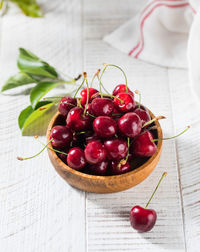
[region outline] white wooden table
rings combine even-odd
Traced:
[[[28,161],[20,162],[15,159],[17,155],[28,156],[37,152],[42,147],[31,137],[21,137],[17,124],[17,118],[20,111],[28,105],[28,94],[13,92],[12,96],[0,95],[0,231],[0,252],[7,252],[57,252],[140,251],[138,252],[185,251],[192,252],[200,250],[200,149],[199,110],[190,90],[186,70],[169,69],[145,63],[131,58],[106,44],[102,40],[103,36],[112,31],[135,14],[136,10],[140,9],[145,0],[56,0],[42,1],[41,5],[45,13],[45,19],[33,19],[23,16],[17,8],[10,9],[7,15],[0,19],[0,70],[1,86],[9,76],[17,71],[16,62],[19,47],[24,47],[32,51],[65,73],[74,75],[85,70],[91,76],[102,63],[114,63],[123,67],[127,73],[129,86],[142,92],[143,103],[151,109],[156,115],[165,115],[168,119],[161,122],[165,136],[169,136],[183,129],[188,125],[193,126],[187,133],[178,139],[165,142],[161,159],[153,173],[141,184],[129,190],[119,193],[103,195],[82,192],[70,187],[65,181],[60,178],[51,165],[46,152],[37,158]],[[129,211],[133,205],[138,204],[144,206],[163,171],[167,171],[168,175],[161,185],[150,206],[158,212],[157,224],[151,232],[140,234],[133,230],[129,224]],[[115,85],[123,80],[120,72],[109,70],[103,80],[110,91]]]

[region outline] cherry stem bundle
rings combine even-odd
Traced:
[[[145,209],[146,209],[151,201],[159,186],[164,177],[167,175],[167,172],[164,172],[161,177],[158,183],[151,196],[145,207]]]
[[[152,142],[154,142],[162,140],[168,140],[173,139],[181,135],[187,131],[190,127],[191,126],[187,126],[185,130],[184,130],[178,134],[174,136],[160,139],[153,139]]]

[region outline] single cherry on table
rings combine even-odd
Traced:
[[[145,232],[149,231],[153,228],[155,224],[157,219],[157,215],[155,210],[151,209],[147,209],[148,206],[150,202],[158,188],[162,180],[167,174],[168,173],[164,172],[157,185],[148,202],[145,207],[145,208],[142,207],[137,205],[132,208],[130,212],[130,223],[133,228],[140,232]]]

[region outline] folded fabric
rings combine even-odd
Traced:
[[[180,68],[189,68],[189,74],[192,85],[196,94],[200,95],[200,60],[197,52],[200,45],[200,14],[198,11],[200,4],[200,0],[150,0],[141,12],[126,23],[110,34],[105,37],[104,40],[105,41],[132,57],[162,66]]]

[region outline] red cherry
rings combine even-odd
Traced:
[[[87,100],[87,88],[86,88],[82,90],[81,93],[80,92],[82,98],[81,99],[82,106],[83,105],[85,105]],[[89,104],[92,100],[92,96],[96,93],[98,93],[98,90],[97,90],[93,88],[89,88]]]
[[[148,206],[157,190],[162,180],[167,174],[168,173],[164,172],[152,194],[148,202],[145,207],[145,208],[140,207],[142,206],[138,206],[138,205],[133,207],[130,212],[130,223],[132,227],[140,232],[145,232],[150,231],[154,226],[156,222],[157,216],[157,215],[155,211],[151,209],[147,209]]]
[[[129,172],[131,170],[131,166],[129,162],[124,163],[126,164],[121,164],[117,161],[113,161],[115,162],[112,162],[111,169],[111,173],[115,175],[118,175]]]
[[[95,132],[91,131],[87,131],[85,134],[85,142],[88,143],[92,141],[99,140],[100,140],[98,136]]]
[[[86,162],[83,150],[77,147],[75,147],[71,149],[70,150],[67,156],[67,164],[72,168],[77,170],[81,170],[86,164]]]
[[[138,103],[137,105],[136,103],[135,108],[134,110],[139,109],[144,110],[148,112],[148,109],[144,106],[140,104],[140,107]]]
[[[112,100],[108,98],[96,98],[94,99],[93,99],[91,104],[92,110],[94,114],[94,115],[99,116],[110,116],[112,113],[114,109],[114,105]]]
[[[109,160],[120,160],[126,157],[126,156],[128,152],[128,145],[126,141],[121,139],[113,139],[109,140],[106,140],[104,143],[104,145],[107,151],[107,156]]]
[[[142,126],[146,123],[150,121],[151,119],[150,115],[149,115],[148,111],[141,109],[138,108],[134,110],[134,114],[135,112],[140,118],[142,122]]]
[[[50,138],[50,139],[54,139],[51,142],[52,146],[55,148],[64,148],[68,146],[72,140],[73,135],[69,127],[58,125],[59,126],[54,126],[51,131]]]
[[[117,124],[115,120],[110,117],[106,116],[100,116],[96,118],[93,123],[93,128],[97,135],[103,138],[106,138],[111,137],[115,135],[117,131]]]
[[[69,97],[63,97],[60,101],[61,104],[59,104],[58,109],[61,114],[66,117],[68,113],[71,109],[71,108],[75,107],[73,105],[77,106],[75,105],[77,105],[77,100],[75,98]]]
[[[83,109],[79,107],[74,107],[76,108],[71,109],[68,114],[67,116],[66,123],[72,130],[77,131],[83,131],[88,129],[90,125],[90,119],[88,115],[84,115],[83,113]]]
[[[105,160],[106,158],[106,151],[103,145],[98,141],[92,141],[87,144],[84,151],[85,155],[85,157],[88,163],[92,164],[96,164]]]
[[[121,84],[117,85],[113,91],[112,95],[113,93],[113,96],[115,96],[120,93],[126,93],[126,85],[124,84]],[[130,90],[128,87],[128,93],[132,95],[134,98],[134,93],[131,91]]]
[[[95,175],[99,175],[103,176],[106,175],[108,169],[109,163],[107,161],[103,161],[94,165],[92,165],[89,167],[89,171],[93,174]]]
[[[157,150],[157,146],[156,145],[152,140],[153,140],[153,136],[152,135],[149,131],[146,131],[141,134],[142,135],[137,136],[135,140],[133,142],[133,152],[136,156],[145,157],[149,157],[153,155]]]
[[[150,209],[146,209],[139,206],[135,206],[131,209],[130,214],[130,222],[132,227],[137,230],[141,232],[146,232],[151,230],[154,226],[156,222],[157,216],[156,212],[154,210]]]
[[[128,137],[130,137],[132,138],[136,136],[141,132],[142,126],[142,122],[138,115],[133,112],[129,112],[124,115],[119,119],[118,124],[119,129],[121,132],[123,134]]]
[[[124,113],[128,112],[133,111],[134,107],[135,109],[135,105],[134,98],[128,93],[120,93],[118,94],[117,94],[113,101],[115,106],[116,106],[117,110],[118,110]]]

